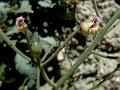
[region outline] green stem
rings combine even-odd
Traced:
[[[120,20],[116,21],[118,22],[115,22],[113,26],[111,26],[109,30],[107,30],[106,34],[110,32],[112,30],[118,25],[120,24]]]
[[[26,39],[27,41],[27,45],[30,52],[30,54],[33,60],[34,59],[35,60],[34,58],[35,58],[32,52],[31,48],[32,42],[31,41],[33,34],[29,29],[26,29],[25,32]],[[35,61],[35,62],[36,62],[37,61]]]
[[[67,71],[66,72],[58,81],[56,84],[57,85],[56,89],[57,89],[63,84],[66,79],[68,79],[72,74],[73,76],[73,74],[75,71],[84,61],[91,53],[91,51],[93,51],[95,47],[96,47],[99,42],[100,44],[100,42],[103,38],[109,28],[117,19],[118,18],[120,17],[120,9],[118,10],[117,10],[115,14],[108,22],[103,30],[102,30],[98,33],[97,34],[95,38],[92,42],[90,46],[78,57],[78,59],[72,67],[73,68],[71,68]]]
[[[34,61],[38,61],[38,66],[37,64],[36,69],[37,73],[36,71],[37,75],[36,86],[37,90],[40,90],[40,66],[39,68],[40,64],[39,66],[39,60],[35,57],[33,57]]]
[[[21,86],[25,86],[26,82],[28,81],[28,78],[25,78]]]
[[[31,43],[32,45],[31,39],[32,35],[29,34],[33,34],[28,32],[30,32],[27,28],[25,31],[25,35],[27,40],[27,44],[31,54]]]
[[[13,43],[13,41],[12,43],[1,29],[0,30],[0,38],[4,41],[17,53],[22,57],[29,61],[30,61],[32,60],[28,57],[17,48]]]
[[[47,82],[47,83],[53,87],[56,87],[56,85],[52,82],[51,81],[48,77],[43,67],[40,66],[41,72],[44,78]]]
[[[52,60],[54,59],[52,58],[55,58],[58,53],[68,44],[69,40],[71,40],[73,37],[74,36],[78,33],[80,29],[79,28],[78,26],[77,30],[76,30],[68,36],[68,37],[60,47],[53,53],[51,57],[47,59],[43,64],[42,62],[42,66],[46,65],[48,63]]]
[[[113,76],[114,73],[119,69],[120,69],[120,64],[118,64],[116,68],[109,74],[105,76],[103,80],[101,81],[96,85],[92,88],[89,90],[93,90],[97,88],[103,83],[108,80],[110,80]]]
[[[42,57],[41,62],[45,61],[45,60],[48,55],[48,53],[49,55],[54,47],[53,45],[48,51],[49,52],[45,53],[46,54]]]
[[[62,89],[60,90],[67,90],[69,81],[66,80],[64,84]]]
[[[37,87],[37,90],[40,90],[40,69],[38,65],[37,67],[37,85],[36,83]]]
[[[97,16],[101,18],[101,16],[99,10],[97,6],[97,4],[96,0],[92,0],[93,6],[95,10]]]
[[[96,0],[92,0],[93,6],[95,10],[97,16],[102,20],[102,19],[101,15],[97,6],[97,4]],[[102,25],[103,26],[104,26],[103,22]]]
[[[102,57],[105,58],[116,59],[120,59],[120,57],[119,56],[109,55],[100,54],[99,52],[93,51],[91,53]]]

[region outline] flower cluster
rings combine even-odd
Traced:
[[[89,35],[94,34],[100,30],[100,25],[102,22],[102,21],[99,17],[95,16],[94,15],[92,21],[85,21],[80,24],[81,31],[84,36],[88,36]]]

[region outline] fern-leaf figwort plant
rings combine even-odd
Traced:
[[[96,0],[92,0],[93,5],[95,9],[96,13],[97,16],[91,21],[89,22],[85,22],[87,21],[81,22],[81,23],[76,29],[76,30],[71,33],[65,40],[62,45],[59,46],[57,50],[53,53],[52,54],[47,60],[44,60],[46,56],[48,53],[43,56],[43,58],[39,58],[40,55],[42,50],[41,51],[41,47],[40,42],[38,37],[35,38],[36,42],[35,40],[33,43],[32,38],[35,35],[33,34],[28,29],[27,25],[24,21],[24,19],[23,17],[19,17],[16,22],[17,27],[19,31],[24,33],[28,42],[28,47],[29,47],[32,58],[30,58],[24,54],[18,49],[16,47],[8,38],[4,32],[0,28],[0,39],[4,41],[17,53],[30,62],[32,62],[32,60],[34,60],[33,62],[37,63],[36,69],[37,76],[36,85],[37,90],[39,90],[40,86],[40,71],[47,83],[53,87],[53,89],[58,90],[58,88],[60,88],[68,78],[74,74],[77,69],[84,61],[93,51],[95,48],[101,41],[107,32],[110,31],[110,28],[113,24],[120,16],[120,9],[118,9],[108,22],[106,24],[102,21],[103,22],[98,22],[103,19],[102,18],[97,7],[97,3]],[[92,41],[90,46],[86,48],[82,54],[78,57],[78,59],[71,68],[67,70],[59,80],[55,83],[50,80],[47,75],[44,69],[45,64],[46,65],[55,58],[58,53],[68,44],[69,40],[70,40],[79,32],[86,36],[89,35],[93,35],[94,33],[95,37],[93,41]],[[106,80],[108,79],[106,77],[104,80],[92,88],[91,90],[96,88]],[[110,74],[113,74],[118,68],[117,66],[117,68]],[[99,25],[100,23],[102,24],[101,26]],[[41,62],[41,60],[43,61],[45,62]],[[51,51],[50,49],[49,51]],[[37,39],[39,40],[36,40]]]

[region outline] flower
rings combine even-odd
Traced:
[[[103,22],[99,17],[95,16],[93,16],[93,18],[92,22],[94,22],[94,24],[99,25]]]
[[[21,16],[17,18],[16,21],[16,25],[19,32],[25,32],[27,28],[27,25],[24,20],[26,19]]]
[[[102,22],[102,21],[99,17],[95,16],[93,16],[93,20],[91,21],[85,21],[80,24],[81,31],[84,36],[88,36],[89,35],[94,34],[100,30],[100,26],[99,26]]]

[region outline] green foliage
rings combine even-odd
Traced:
[[[41,39],[41,43],[43,50],[47,53],[50,48],[50,47],[55,46],[53,47],[58,47],[59,43],[54,39],[56,38],[50,37],[49,36],[44,38],[42,36]]]
[[[34,64],[30,63],[25,59],[18,54],[16,54],[14,59],[16,70],[17,70],[23,75],[27,77],[28,77],[29,81],[28,82],[28,87],[32,87],[35,83],[36,75],[36,68]]]

